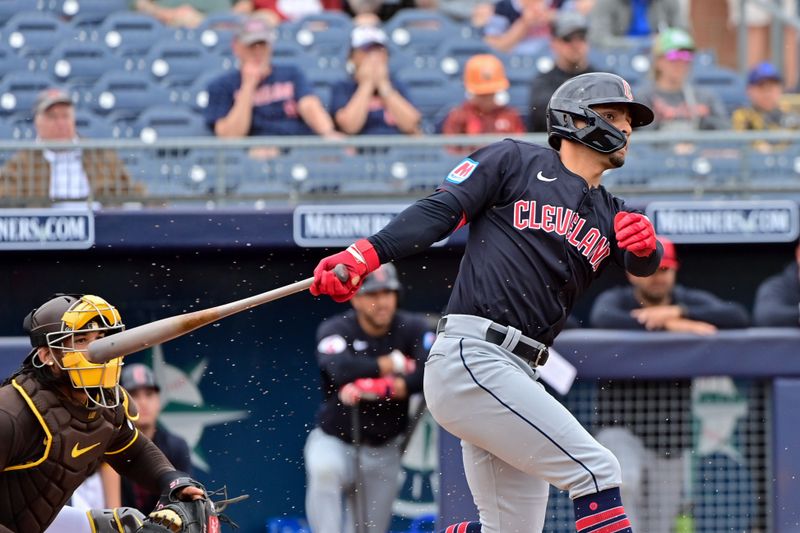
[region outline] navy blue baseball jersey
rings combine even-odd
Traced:
[[[405,377],[408,394],[421,392],[424,363],[435,336],[425,320],[420,316],[400,310],[397,311],[388,333],[380,337],[372,337],[365,333],[359,325],[354,310],[328,319],[319,326],[317,333],[317,358],[321,373],[323,402],[317,413],[317,423],[325,433],[337,437],[346,442],[352,442],[350,407],[342,404],[338,398],[338,391],[344,385],[360,378],[375,378],[380,376],[377,358],[388,354],[395,349],[416,360],[416,370]],[[405,431],[408,424],[408,399],[392,400],[364,401],[359,404],[362,442],[372,445],[380,445]]]

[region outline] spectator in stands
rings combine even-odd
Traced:
[[[349,65],[352,71],[352,78],[341,82],[332,88],[331,107],[335,122],[340,130],[348,134],[418,134],[421,115],[409,100],[405,87],[389,73],[389,58],[386,46],[386,35],[380,28],[373,26],[356,26],[351,33],[351,46]]]
[[[152,441],[164,454],[176,469],[191,475],[191,461],[189,448],[185,440],[170,432],[157,422],[161,409],[160,388],[151,369],[144,364],[125,364],[120,379],[120,384],[130,395],[137,407],[139,416],[135,423],[138,430]],[[122,478],[122,505],[136,508],[146,514],[154,509],[159,498],[159,494],[150,492],[126,478]]]
[[[653,82],[638,92],[640,100],[653,109],[656,117],[651,127],[658,129],[679,131],[727,129],[730,125],[729,116],[721,100],[713,93],[695,86],[690,79],[695,47],[693,39],[686,31],[676,28],[669,28],[658,34],[653,45]]]
[[[545,50],[550,37],[550,25],[554,18],[557,10],[550,5],[546,0],[497,0],[494,5],[493,14],[483,28],[485,41],[498,51],[522,54],[538,54]]]
[[[231,138],[264,135],[300,135],[316,133],[328,137],[337,137],[333,121],[301,71],[292,65],[271,65],[271,47],[276,38],[276,30],[268,21],[258,16],[250,16],[238,29],[232,44],[234,52],[240,63],[239,69],[223,74],[210,83],[208,89],[208,105],[204,112],[207,123],[217,136]]]
[[[522,120],[514,108],[498,102],[498,94],[510,88],[502,62],[494,55],[480,54],[470,58],[464,66],[464,85],[469,97],[462,105],[450,111],[443,124],[442,132],[446,134],[470,134],[501,133],[516,134],[525,132]]]
[[[769,60],[772,55],[770,48],[772,39],[771,34],[772,15],[765,9],[754,2],[746,2],[744,20],[747,30],[746,50],[748,67],[753,67],[757,64]],[[784,59],[785,87],[790,90],[795,90],[798,80],[798,68],[797,31],[789,24],[780,26],[778,42],[781,46],[781,52]],[[771,3],[790,19],[797,18],[797,0],[772,0]],[[729,24],[732,28],[738,28],[742,20],[740,9],[740,0],[728,0]]]
[[[597,70],[589,62],[588,58],[589,48],[587,41],[588,19],[577,11],[562,11],[557,14],[552,26],[552,39],[550,44],[554,55],[554,66],[552,70],[535,77],[531,85],[530,94],[530,109],[528,121],[528,131],[535,132],[547,132],[547,127],[545,110],[552,94],[562,83],[575,76]]]
[[[134,184],[115,152],[107,149],[76,149],[26,149],[16,153],[0,170],[0,197],[7,201],[17,199],[26,205],[47,204],[51,201],[84,200],[90,197],[109,197],[142,196],[145,189],[139,184]],[[38,141],[51,142],[76,142],[79,138],[76,128],[74,107],[69,94],[59,88],[51,88],[39,93],[34,105],[34,123]]]
[[[287,21],[298,20],[306,16],[320,13],[325,10],[340,11],[344,0],[239,0],[236,4],[235,9],[240,12],[257,14],[263,16],[274,25]]]
[[[734,130],[753,130],[800,129],[800,116],[782,105],[783,87],[783,80],[780,73],[776,67],[769,63],[761,63],[752,69],[748,76],[748,84],[747,93],[751,105],[734,111],[732,118],[732,125]],[[769,143],[761,141],[756,143],[756,148],[763,152],[769,152],[776,148],[782,148],[786,146],[774,146]]]
[[[150,15],[166,25],[187,28],[194,28],[200,25],[208,14],[218,12],[237,11],[242,10],[233,0],[134,0],[134,6],[137,11]]]
[[[747,327],[749,320],[746,310],[740,304],[724,301],[709,292],[689,288],[676,284],[676,277],[679,266],[674,244],[666,238],[659,237],[664,253],[658,271],[649,277],[638,277],[627,274],[630,286],[614,288],[600,294],[595,301],[590,316],[591,327],[613,329],[643,329],[653,331],[659,330],[707,335],[715,333],[717,329],[742,328]]]
[[[781,273],[770,277],[763,281],[757,290],[754,307],[754,322],[755,326],[772,327],[800,327],[800,242],[795,249],[795,261],[787,265]]]
[[[591,24],[589,30],[589,39],[592,44],[599,46],[617,46],[626,42],[626,38],[634,37],[643,37],[657,33],[666,28],[688,28],[688,18],[679,0],[597,0],[591,15]]]
[[[343,0],[343,11],[353,17],[357,25],[370,24],[377,24],[388,21],[393,16],[400,10],[406,8],[414,8],[418,7],[423,8],[432,7],[432,0]]]

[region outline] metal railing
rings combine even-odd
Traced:
[[[93,186],[89,200],[115,206],[128,202],[149,205],[208,202],[218,205],[245,203],[293,205],[300,202],[337,199],[414,199],[434,190],[457,163],[476,148],[503,138],[495,135],[459,136],[389,136],[353,137],[332,141],[316,137],[254,137],[238,140],[211,138],[159,139],[150,144],[137,140],[84,140],[78,143],[42,143],[22,141],[0,143],[0,205],[5,206],[38,206],[53,203],[48,186],[51,172],[56,172],[43,157],[43,150],[82,150],[83,165]],[[788,197],[800,199],[800,145],[793,131],[736,132],[728,131],[698,131],[675,133],[646,131],[635,133],[625,166],[605,173],[604,185],[614,193],[627,198],[719,198]],[[545,135],[519,135],[520,140],[546,145]],[[69,173],[66,167],[57,172]]]

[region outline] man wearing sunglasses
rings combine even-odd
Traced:
[[[528,118],[528,132],[547,132],[547,114],[544,113],[551,96],[559,86],[572,77],[597,70],[588,61],[589,46],[587,42],[588,20],[584,15],[574,11],[560,11],[552,25],[552,35],[551,46],[554,56],[555,64],[551,70],[536,77],[531,84],[530,95],[530,106]]]
[[[691,80],[692,65],[694,58],[695,45],[691,36],[682,29],[668,28],[658,34],[653,45],[653,82],[639,92],[641,99],[654,111],[655,119],[651,127],[662,130],[679,131],[728,129],[730,125],[730,117],[722,101],[713,93],[695,86]]]

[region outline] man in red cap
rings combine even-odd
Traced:
[[[666,238],[658,237],[664,250],[659,269],[649,277],[639,277],[627,274],[630,285],[611,289],[600,294],[596,299],[590,315],[590,327],[612,329],[639,329],[694,333],[704,335],[713,334],[719,329],[743,328],[749,326],[749,317],[744,307],[737,303],[727,302],[706,291],[689,288],[676,284],[677,272],[680,266],[673,243]]]

